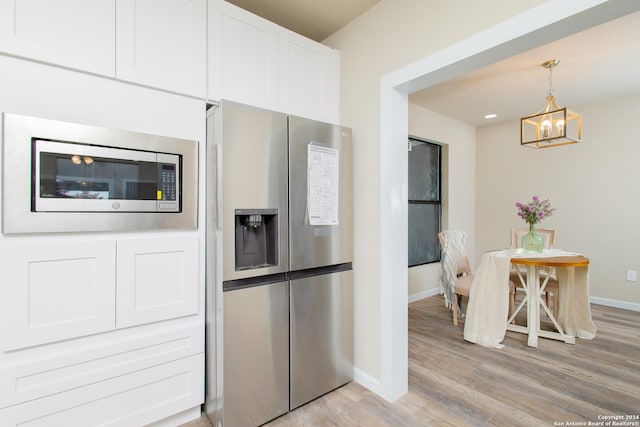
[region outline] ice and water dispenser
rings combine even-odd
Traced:
[[[235,270],[239,271],[278,265],[278,209],[235,209]]]

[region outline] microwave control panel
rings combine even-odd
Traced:
[[[176,168],[176,164],[165,164],[163,163],[158,165],[158,175],[159,189],[158,200],[169,201],[177,201]]]

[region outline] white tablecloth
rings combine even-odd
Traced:
[[[465,340],[492,348],[503,348],[502,342],[506,333],[509,302],[509,274],[511,257],[550,257],[578,255],[555,249],[550,249],[538,254],[524,253],[520,250],[507,250],[486,252],[482,257],[480,265],[474,274],[466,314],[464,333]],[[584,339],[594,339],[596,332],[596,328],[591,318],[589,299],[588,266],[584,267],[575,267],[575,279],[574,286],[566,286],[568,272],[568,268],[557,267],[556,270],[562,302],[559,307],[558,320],[565,333]]]

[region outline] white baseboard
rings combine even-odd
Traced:
[[[590,303],[596,304],[629,310],[638,312],[640,309],[640,304],[624,301],[615,300],[606,298],[596,297],[590,297]]]
[[[188,422],[193,421],[200,418],[201,412],[201,406],[200,405],[178,413],[171,416],[158,421],[147,426],[149,427],[172,427],[184,424]]]
[[[379,380],[374,378],[368,374],[354,367],[354,380],[361,385],[379,396],[383,396],[381,385]]]
[[[413,302],[429,297],[436,295],[438,295],[440,292],[438,288],[433,288],[435,289],[431,289],[419,292],[408,296],[408,301],[409,303]]]
[[[640,312],[640,304],[631,302],[617,300],[599,297],[590,297],[590,303],[597,304],[617,308]],[[440,294],[439,289],[438,288],[422,291],[408,296],[408,301],[409,303],[413,302],[429,297]]]

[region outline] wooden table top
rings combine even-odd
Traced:
[[[529,258],[525,257],[511,257],[511,264],[558,267],[574,267],[589,266],[589,258],[581,255],[571,255],[569,256],[537,257],[533,257]]]

